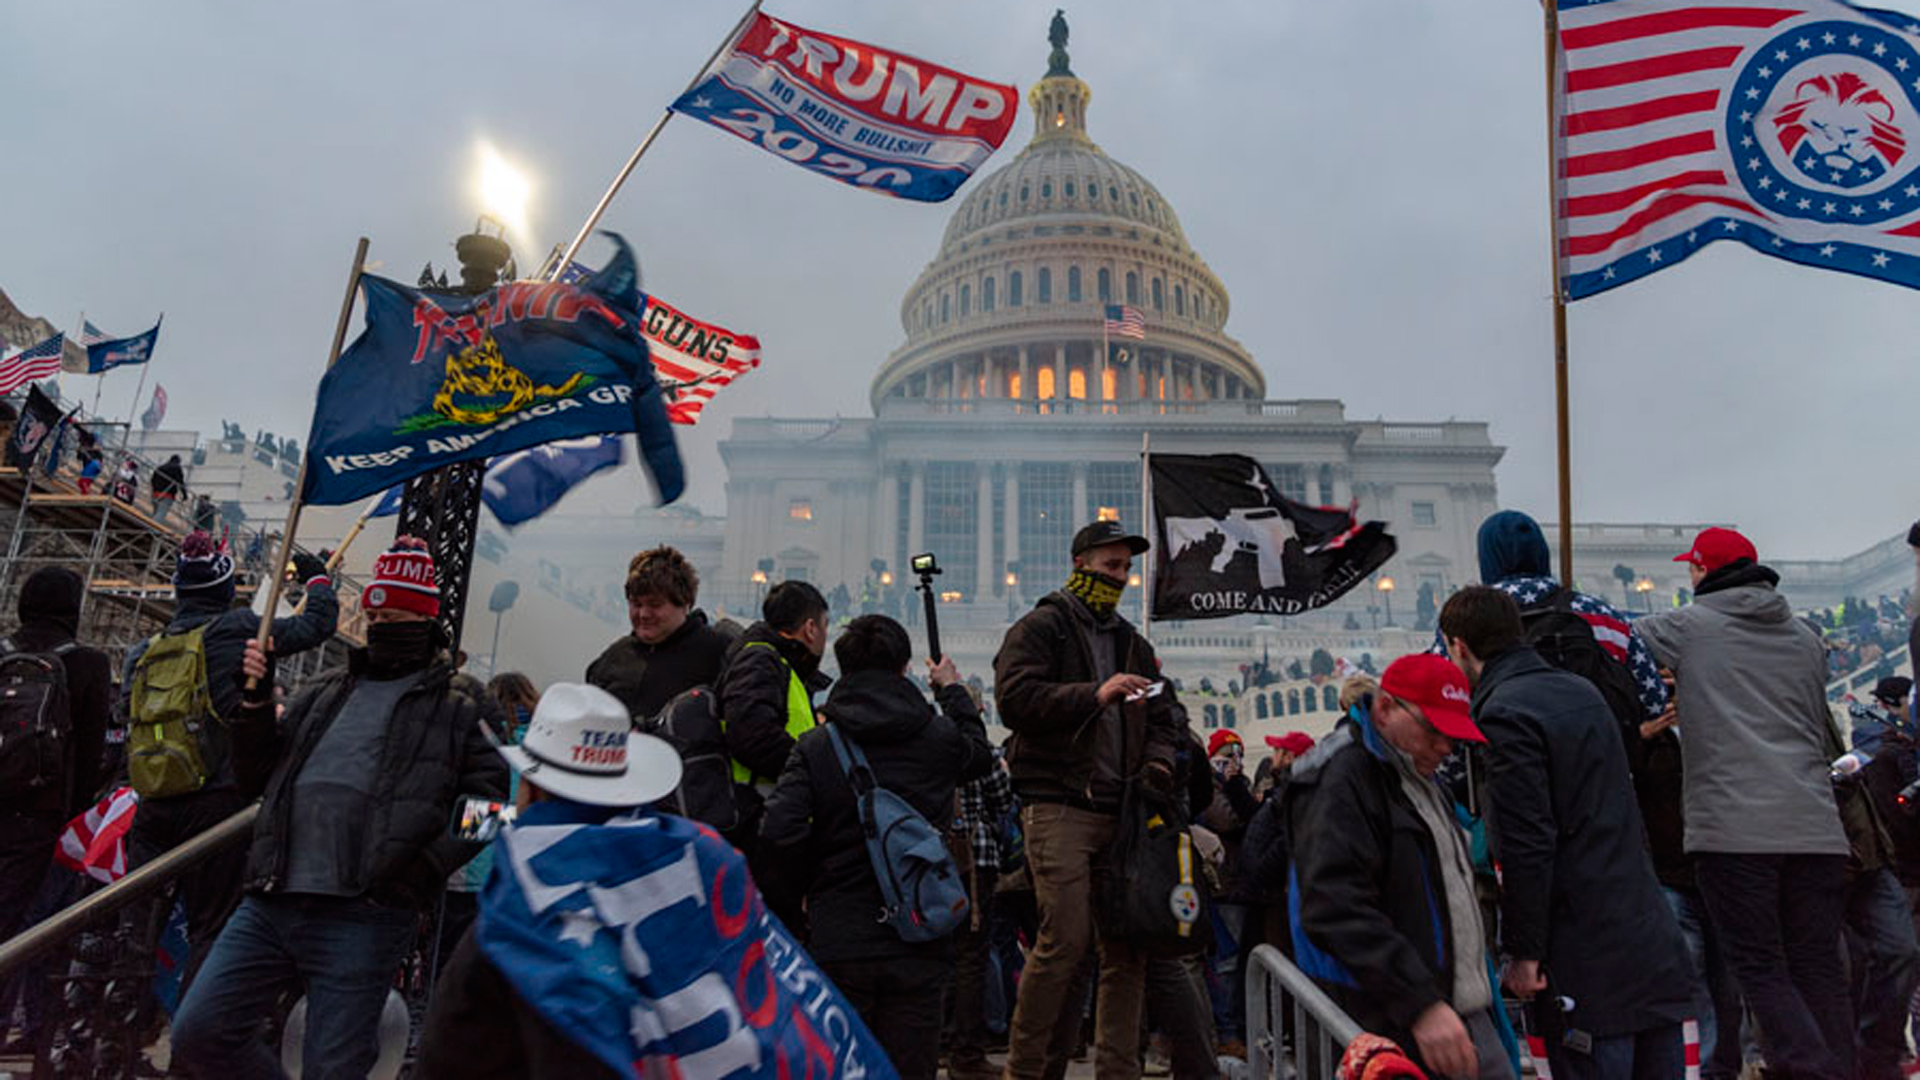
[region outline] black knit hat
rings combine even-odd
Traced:
[[[38,570],[23,583],[18,600],[18,612],[20,624],[41,623],[59,627],[71,635],[77,633],[84,583],[77,573],[64,567],[50,566]]]
[[[176,590],[181,592],[213,589],[223,587],[230,588],[234,567],[232,556],[204,530],[195,530],[183,538],[172,582]]]

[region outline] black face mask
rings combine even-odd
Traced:
[[[373,623],[367,627],[367,651],[369,675],[375,678],[393,678],[423,669],[433,660],[441,646],[441,630],[436,620]]]

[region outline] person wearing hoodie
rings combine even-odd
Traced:
[[[1073,570],[1065,587],[1044,597],[1008,631],[994,660],[996,697],[1002,719],[1011,731],[1008,756],[1012,785],[1023,806],[1022,825],[1040,919],[1040,932],[1023,974],[1010,1032],[1006,1076],[1024,1080],[1064,1069],[1078,1035],[1078,1011],[1068,1006],[1078,968],[1097,938],[1091,915],[1096,878],[1109,872],[1105,864],[1126,786],[1137,780],[1173,795],[1176,757],[1183,737],[1172,688],[1161,680],[1154,649],[1117,610],[1134,558],[1148,551],[1149,543],[1114,521],[1101,520],[1078,530],[1071,543]],[[1103,1077],[1136,1077],[1147,957],[1124,942],[1101,940],[1095,1070]]]
[[[1688,563],[1696,601],[1686,607],[1642,617],[1635,626],[1660,663],[1674,672],[1678,723],[1684,759],[1685,852],[1695,860],[1697,884],[1743,998],[1757,1021],[1768,1065],[1798,1078],[1855,1076],[1855,1030],[1839,942],[1842,931],[1848,844],[1831,785],[1825,651],[1818,634],[1794,616],[1788,601],[1775,590],[1779,575],[1760,563],[1752,541],[1730,529],[1708,528],[1676,560]]]
[[[56,657],[66,684],[67,721],[58,771],[33,788],[23,784],[0,793],[0,941],[21,929],[49,868],[60,832],[67,822],[93,804],[100,783],[105,734],[111,710],[111,664],[103,652],[76,643],[83,588],[82,577],[66,567],[48,566],[36,571],[20,586],[17,628],[0,639],[0,656],[31,654]]]
[[[697,572],[677,549],[664,545],[638,553],[630,562],[625,588],[632,633],[614,642],[585,670],[585,682],[608,691],[627,705],[635,720],[653,717],[675,696],[697,686],[713,686],[719,675],[730,643],[726,635],[709,625],[706,613],[694,609],[699,583]]]
[[[124,663],[121,683],[126,716],[137,723],[145,704],[135,689],[144,655],[160,640],[198,633],[204,654],[205,692],[211,715],[199,734],[206,773],[199,788],[165,797],[142,792],[141,806],[124,842],[129,873],[240,810],[252,796],[240,790],[231,758],[227,725],[239,708],[246,676],[242,671],[243,648],[257,633],[260,617],[247,607],[234,607],[234,562],[226,547],[197,529],[183,538],[172,580],[176,597],[173,617],[163,632],[130,648]],[[182,873],[179,879],[191,947],[183,988],[201,964],[239,895],[244,852],[236,848],[215,854]],[[323,559],[303,552],[294,556],[295,575],[305,582],[307,601],[300,613],[273,621],[272,656],[285,656],[323,646],[335,631],[339,607]]]
[[[1539,524],[1530,516],[1520,511],[1504,510],[1487,517],[1476,533],[1481,583],[1507,592],[1524,611],[1549,602],[1562,587],[1552,573],[1550,548]],[[1653,656],[1634,629],[1635,622],[1598,596],[1576,591],[1570,597],[1571,611],[1588,623],[1599,646],[1614,660],[1627,666],[1638,691],[1642,706],[1649,720],[1660,717],[1670,696]],[[1447,647],[1436,626],[1434,653],[1445,656]]]
[[[265,791],[249,844],[242,848],[246,896],[227,922],[172,1018],[172,1058],[196,1076],[238,1080],[283,1076],[279,1053],[258,1037],[279,987],[302,983],[308,1004],[301,1075],[314,1079],[364,1077],[379,1053],[378,1026],[390,987],[416,932],[419,916],[431,907],[449,874],[477,854],[482,845],[459,840],[449,828],[459,796],[506,797],[509,768],[493,750],[488,733],[507,730],[505,711],[478,681],[456,672],[439,622],[440,599],[433,560],[422,540],[402,536],[378,558],[361,602],[367,621],[367,647],[351,654],[348,666],[311,680],[278,717],[266,655],[247,641],[242,670],[255,681],[231,715],[235,768],[246,791]]]
[[[863,835],[855,793],[840,764],[827,729],[821,726],[800,736],[768,801],[759,839],[769,862],[802,879],[810,918],[809,952],[857,1009],[903,1078],[931,1080],[938,1072],[943,992],[954,970],[951,938],[909,944],[875,914],[885,906]],[[904,627],[884,615],[862,615],[852,620],[833,645],[841,673],[822,707],[823,720],[864,752],[878,785],[906,800],[943,834],[950,826],[957,787],[997,767],[978,711],[950,657],[929,662],[928,676],[941,710],[937,715],[906,675],[913,651]]]

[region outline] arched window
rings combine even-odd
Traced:
[[[1119,194],[1117,186],[1109,185],[1108,190],[1109,199],[1117,203],[1119,200]]]
[[[1029,200],[1030,188],[1024,185],[1020,190],[1019,196],[1020,202],[1024,204]]]
[[[1069,267],[1068,272],[1068,302],[1080,302],[1083,298],[1081,269],[1078,265]]]
[[[921,320],[922,329],[933,326],[932,305],[931,300],[924,301]]]
[[[1009,279],[1008,296],[1007,300],[1010,307],[1021,307],[1024,301],[1023,294],[1023,277],[1021,271],[1015,270],[1010,273]]]
[[[1103,303],[1108,303],[1112,301],[1111,274],[1109,269],[1102,268],[1097,271],[1097,289],[1098,299]]]
[[[1186,309],[1184,289],[1181,285],[1177,284],[1174,287],[1175,310],[1177,315],[1182,316],[1186,315]]]
[[[999,194],[998,202],[1001,209],[1006,209],[1008,202],[1008,191],[1002,190]]]
[[[1280,691],[1276,690],[1270,693],[1272,709],[1272,715],[1277,718],[1283,715],[1282,703],[1282,696]]]
[[[1084,370],[1076,368],[1069,371],[1068,378],[1068,396],[1073,399],[1080,400],[1085,400],[1087,396],[1087,378]]]
[[[1065,181],[1064,194],[1067,199],[1075,198],[1076,188],[1074,181],[1070,179]]]
[[[982,311],[988,313],[994,311],[996,300],[996,280],[992,277],[987,277],[982,282],[981,305]]]
[[[1037,303],[1048,304],[1052,302],[1051,276],[1049,268],[1043,267],[1038,270],[1036,297]]]
[[[1300,711],[1300,704],[1299,693],[1298,689],[1288,690],[1288,711],[1289,715],[1297,715]]]
[[[1205,704],[1204,709],[1205,725],[1209,728],[1213,728],[1218,726],[1218,712],[1217,707],[1213,704]]]
[[[943,324],[950,321],[951,311],[951,298],[949,294],[942,293],[940,301],[941,321]]]
[[[971,313],[971,289],[969,284],[964,283],[959,286],[959,314],[963,319]]]
[[[1156,311],[1164,311],[1164,297],[1162,279],[1155,277],[1152,282],[1152,305]]]
[[[1339,707],[1339,695],[1335,687],[1327,684],[1323,689],[1323,699],[1326,710],[1331,711],[1337,711]]]
[[[1222,704],[1222,713],[1224,726],[1230,729],[1235,728],[1237,723],[1236,708],[1233,704]]]
[[[1050,180],[1044,180],[1041,189],[1041,197],[1044,199],[1051,199],[1053,194],[1052,184]]]
[[[1317,712],[1319,707],[1318,703],[1319,699],[1313,688],[1308,687],[1304,695],[1304,707],[1306,712],[1310,713]]]
[[[1036,369],[1036,399],[1050,399],[1056,397],[1055,373],[1052,365],[1043,363]]]
[[[1257,719],[1267,719],[1269,715],[1266,695],[1255,695],[1255,710]]]
[[[1097,183],[1090,181],[1087,184],[1088,195],[1090,200],[1097,201],[1100,196],[1100,189]]]
[[[1125,286],[1126,302],[1131,305],[1140,303],[1138,274],[1130,270],[1126,275]]]

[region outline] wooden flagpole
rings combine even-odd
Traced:
[[[277,560],[269,564],[272,569],[266,602],[255,639],[262,652],[268,652],[271,632],[285,575],[284,570],[291,558],[293,545],[303,507],[305,480],[313,455],[310,446],[302,461],[295,483],[294,495],[290,503]],[[369,239],[363,236],[358,240],[346,290],[327,361],[328,371],[336,363],[342,350],[369,247]],[[251,690],[257,681],[250,678],[246,687]]]
[[[674,114],[669,106],[660,116],[610,184],[585,222],[552,268],[549,280],[557,280],[560,273],[574,257],[594,228],[615,196]],[[734,44],[759,10],[762,0],[753,0],[746,12],[689,81],[682,94],[693,89],[707,70],[720,55]]]
[[[1154,543],[1146,554],[1146,560],[1141,570],[1142,588],[1140,633],[1152,645],[1150,630],[1153,587],[1153,566],[1159,554],[1157,531],[1151,526],[1155,519],[1151,493],[1150,450],[1150,432],[1143,429],[1141,460],[1142,534]]]
[[[1551,273],[1558,481],[1559,552],[1562,584],[1570,590],[1574,585],[1568,344],[1565,296],[1562,281],[1561,185],[1560,176],[1558,87],[1559,75],[1558,55],[1559,23],[1558,0],[1544,0],[1546,96]]]

